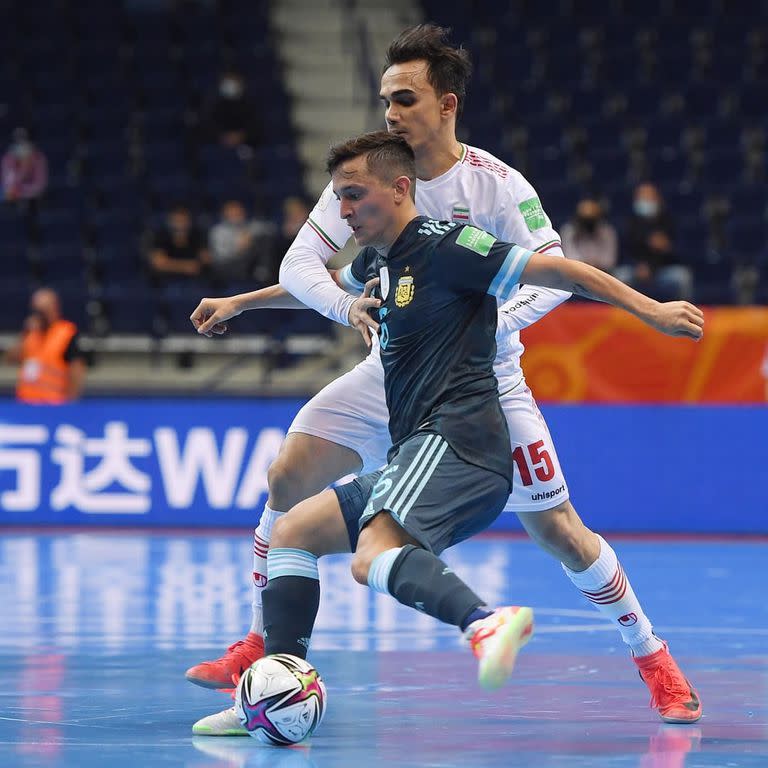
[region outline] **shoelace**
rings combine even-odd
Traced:
[[[489,627],[484,626],[478,629],[472,636],[469,641],[470,646],[475,656],[478,658],[480,657],[480,651],[482,644],[494,634],[497,628],[497,625]]]
[[[246,644],[244,640],[239,640],[234,643],[227,648],[227,653],[243,653],[244,651],[239,650],[241,646],[245,646]]]
[[[228,693],[234,701],[235,697],[236,689],[239,683],[240,677],[239,673],[233,673],[231,677],[232,682],[234,687],[231,689],[217,689],[223,693]]]
[[[685,679],[679,671],[669,665],[665,664],[658,667],[655,671],[653,677],[653,684],[651,687],[651,696],[650,707],[665,706],[670,704],[677,700],[687,699],[690,695],[690,691]],[[666,700],[659,702],[657,693],[663,693]]]

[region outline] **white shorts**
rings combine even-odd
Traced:
[[[374,471],[387,463],[386,455],[391,444],[381,362],[375,351],[354,368],[329,384],[303,406],[291,424],[289,431],[310,434],[349,448],[360,456],[362,463],[361,473]],[[503,378],[499,380],[500,401],[508,423],[515,468],[512,491],[504,511],[524,512],[550,509],[568,499],[569,493],[548,428],[529,389],[518,373],[515,381]]]
[[[387,463],[386,455],[391,443],[381,361],[377,352],[373,352],[354,368],[328,384],[300,409],[289,429],[289,433],[296,432],[304,433],[325,439],[353,450],[360,456],[362,463],[361,474],[374,471]]]
[[[505,506],[504,511],[522,512],[541,511],[555,507],[569,498],[569,491],[546,423],[524,379],[506,393],[504,388],[505,380],[499,379],[500,402],[507,421],[514,464],[513,490]]]

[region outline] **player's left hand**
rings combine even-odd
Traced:
[[[682,336],[691,338],[697,341],[703,337],[704,315],[699,308],[685,301],[671,301],[658,304],[655,311],[650,319],[650,324],[663,333],[673,336]]]
[[[380,282],[379,278],[373,278],[366,283],[363,294],[357,299],[353,303],[350,308],[348,318],[350,326],[356,328],[361,334],[368,349],[372,346],[371,332],[378,332],[379,328],[379,324],[373,319],[369,313],[370,309],[378,309],[381,305],[381,301],[371,296],[372,291]]]
[[[203,298],[190,316],[190,321],[199,334],[210,338],[214,335],[223,335],[229,330],[226,321],[241,314],[242,310],[238,304],[236,297],[226,297],[222,298]]]

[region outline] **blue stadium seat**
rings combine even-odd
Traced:
[[[573,117],[583,122],[591,123],[600,121],[605,119],[603,112],[605,103],[605,95],[602,89],[592,86],[584,86],[570,90],[570,105],[569,114]]]
[[[646,142],[646,146],[648,150],[656,152],[666,149],[680,150],[681,144],[681,136],[684,125],[679,116],[658,116],[645,122]]]
[[[146,142],[143,149],[145,172],[149,178],[158,177],[180,176],[186,174],[188,165],[183,152],[183,145],[177,141],[169,141],[165,142]]]
[[[739,95],[739,113],[742,118],[754,119],[764,118],[766,114],[766,90],[764,81],[750,84],[744,84]]]
[[[568,163],[568,157],[561,149],[553,147],[544,147],[540,149],[530,149],[528,153],[528,163],[527,163],[529,179],[537,188],[544,188],[550,184],[557,183],[567,175]]]
[[[711,117],[703,123],[706,134],[707,146],[711,148],[734,148],[740,145],[742,129],[742,125],[741,121],[734,117],[727,118],[721,117]]]
[[[103,300],[104,310],[109,323],[110,332],[114,334],[131,334],[154,335],[156,331],[156,321],[157,303],[144,284],[137,284],[137,288],[131,293],[123,293],[107,296]]]
[[[589,160],[593,167],[594,177],[597,183],[607,179],[618,181],[626,180],[628,175],[628,156],[625,150],[618,148],[614,148],[600,149],[596,148],[589,152]]]
[[[757,222],[768,222],[768,185],[761,183],[755,184],[738,184],[729,192],[729,198],[733,214],[738,218],[750,219]]]
[[[564,182],[562,178],[557,182],[552,182],[545,185],[538,185],[537,190],[543,207],[556,229],[560,228],[564,222],[572,216],[579,198],[578,190],[574,185]]]
[[[130,160],[127,147],[124,143],[105,142],[97,144],[93,143],[88,145],[83,160],[84,173],[89,177],[97,181],[104,176],[115,175],[128,175],[130,170]]]
[[[185,129],[182,115],[177,108],[170,109],[153,105],[151,110],[147,110],[141,113],[138,123],[141,129],[144,141],[148,144],[166,142],[181,143],[185,134]]]
[[[47,209],[43,207],[39,215],[39,225],[42,241],[46,244],[74,244],[80,242],[83,229],[83,224],[78,212],[70,209]]]
[[[190,201],[197,199],[200,191],[199,187],[186,173],[172,176],[150,178],[148,184],[152,204],[155,210],[164,210],[170,205],[179,200]]]
[[[0,302],[4,310],[0,314],[0,332],[17,334],[21,330],[23,323],[29,312],[29,299],[32,287],[25,282],[8,283],[2,274],[2,267],[0,267],[0,274],[3,278],[0,282]]]
[[[125,285],[127,290],[138,280],[142,280],[145,271],[142,259],[137,233],[133,234],[128,240],[120,241],[112,238],[93,250],[92,256],[95,274],[103,285],[110,288],[114,292],[119,292],[120,286]]]
[[[2,243],[4,249],[14,244],[24,243],[27,235],[27,231],[25,219],[13,208],[4,204],[0,204],[0,243]],[[4,257],[1,261],[6,261]]]
[[[141,230],[141,224],[132,212],[124,209],[114,208],[108,210],[96,211],[90,211],[88,215],[88,230],[95,244],[106,246],[116,243],[129,242],[137,238]]]
[[[744,158],[742,150],[739,146],[715,146],[709,146],[705,158],[702,173],[702,179],[711,184],[715,183],[727,185],[734,185],[742,181],[744,170]]]
[[[726,224],[727,249],[731,260],[737,263],[744,263],[753,264],[757,262],[765,248],[767,229],[766,222],[747,216],[743,216],[732,213]]]
[[[656,148],[649,144],[646,154],[649,177],[661,186],[675,186],[684,180],[689,174],[688,160],[682,151],[664,147]]]
[[[0,291],[13,291],[20,290],[27,291],[30,278],[32,274],[27,256],[27,247],[24,241],[7,242],[3,238],[3,257],[0,261]]]
[[[98,181],[98,188],[102,196],[103,203],[105,210],[118,210],[140,221],[144,212],[144,199],[137,188],[118,176],[117,183],[110,183],[104,177]]]
[[[709,232],[705,223],[700,215],[687,215],[682,212],[676,200],[668,199],[667,203],[673,219],[676,223],[675,230],[675,241],[676,249],[685,264],[690,265],[695,271],[697,278],[699,265],[712,258],[709,247]]]
[[[37,259],[42,279],[48,282],[72,278],[81,274],[83,269],[82,246],[77,242],[70,243],[49,243],[41,245],[37,252]]]
[[[664,188],[665,197],[668,210],[674,219],[683,222],[698,222],[697,227],[700,232],[704,232],[704,223],[703,206],[704,196],[697,184],[681,190],[679,184],[674,184]]]
[[[201,148],[200,155],[200,160],[204,175],[209,178],[216,179],[224,178],[239,179],[245,178],[246,170],[245,164],[237,154],[235,150],[217,145],[209,145]]]
[[[710,119],[716,110],[719,98],[719,92],[717,88],[713,86],[711,82],[703,82],[689,81],[684,91],[686,117],[689,119]]]

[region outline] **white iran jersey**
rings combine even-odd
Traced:
[[[501,240],[512,242],[528,249],[563,257],[560,238],[543,209],[532,185],[517,171],[483,150],[463,145],[461,159],[444,174],[428,181],[418,180],[416,186],[416,206],[420,214],[439,220],[451,220],[486,230]],[[340,204],[328,184],[281,265],[281,283],[295,296],[332,319],[345,322],[348,305],[342,307],[331,291],[329,301],[321,300],[320,274],[307,268],[308,250],[325,264],[350,238],[351,230],[340,216]],[[523,350],[518,330],[532,323],[571,296],[567,293],[533,286],[523,286],[514,298],[500,306],[497,333],[497,355],[494,365],[497,377],[510,387],[523,378],[519,360]]]

